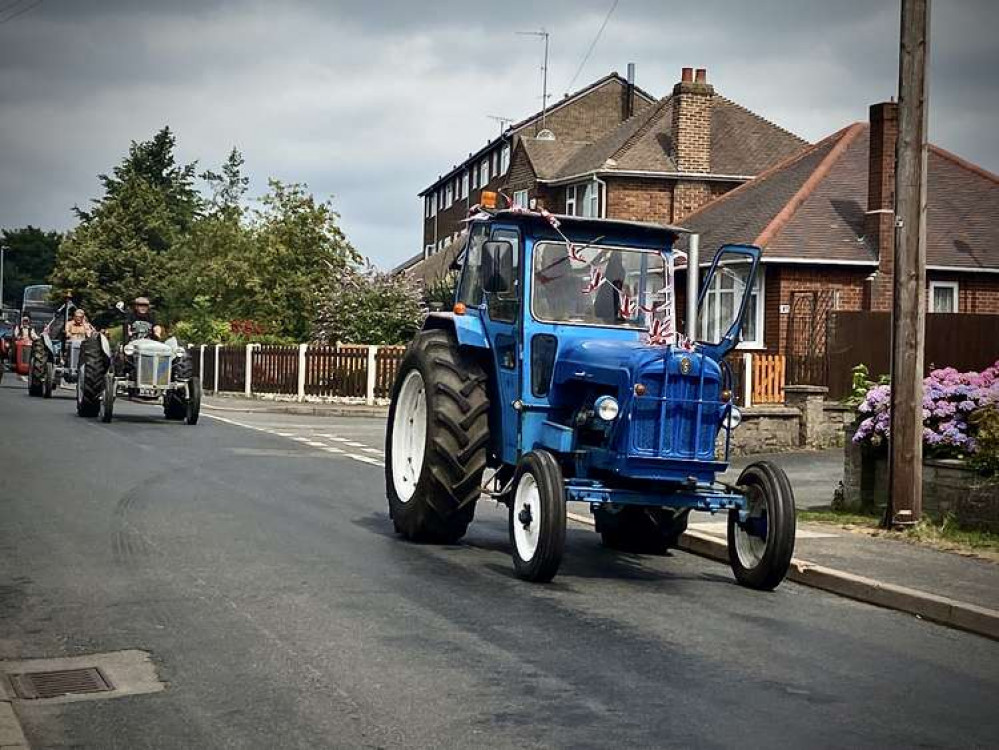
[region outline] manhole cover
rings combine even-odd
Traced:
[[[67,695],[105,692],[113,690],[114,686],[99,668],[95,667],[87,668],[18,674],[9,675],[16,697],[23,699],[42,699],[59,697]]]

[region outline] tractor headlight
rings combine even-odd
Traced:
[[[741,410],[733,404],[730,407],[726,423],[728,429],[734,429],[741,424],[742,418]]]
[[[609,395],[605,395],[597,398],[594,404],[594,409],[598,417],[603,420],[608,422],[612,421],[618,416],[619,410],[619,405],[616,399]]]
[[[130,343],[125,344],[123,351],[126,356],[132,356],[134,352],[135,348],[133,342],[128,342]]]

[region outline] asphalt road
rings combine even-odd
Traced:
[[[0,389],[0,661],[140,649],[150,652],[168,689],[153,695],[43,706],[22,702],[17,707],[32,748],[631,748],[994,747],[999,733],[999,643],[790,584],[766,595],[737,587],[725,566],[680,553],[663,558],[605,552],[593,531],[573,525],[561,573],[551,586],[529,585],[513,578],[503,511],[483,502],[464,544],[447,547],[412,545],[395,538],[385,511],[378,422],[235,414],[192,427],[164,422],[157,408],[121,403],[114,424],[77,419],[68,391],[49,401],[29,399],[23,385],[6,377]]]

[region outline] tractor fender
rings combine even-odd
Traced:
[[[423,326],[424,330],[440,330],[453,331],[460,345],[484,349],[490,348],[483,323],[481,317],[475,312],[459,315],[448,312],[436,312],[428,315]]]
[[[110,360],[112,356],[110,345],[108,339],[102,332],[99,336],[102,350],[106,358]]]
[[[47,329],[43,331],[42,337],[42,341],[44,346],[50,357],[54,358],[55,354],[55,349],[54,344],[50,336]]]

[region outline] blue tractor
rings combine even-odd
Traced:
[[[725,245],[709,264],[698,296],[697,335],[687,338],[677,330],[674,272],[697,278],[687,267],[687,254],[673,247],[685,229],[651,224],[551,215],[544,211],[507,210],[481,211],[470,220],[453,312],[431,314],[407,350],[394,385],[386,441],[386,486],[390,515],[399,534],[411,540],[452,544],[464,535],[482,495],[506,504],[515,574],[539,583],[555,577],[564,552],[567,502],[587,503],[606,547],[657,553],[677,544],[692,510],[727,513],[729,561],[739,584],[770,591],[784,579],[795,547],[795,513],[792,489],[782,469],[765,461],[747,466],[733,486],[716,479],[727,467],[730,433],[741,419],[733,400],[733,375],[723,356],[735,347],[761,255],[758,247]]]

